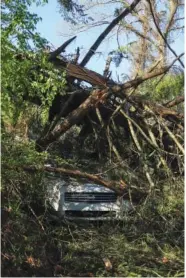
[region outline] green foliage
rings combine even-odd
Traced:
[[[17,121],[16,115],[18,115],[21,110],[28,106],[27,102],[22,100],[25,98],[39,98],[43,106],[49,107],[52,103],[55,96],[58,91],[62,93],[64,92],[65,84],[66,84],[65,77],[65,72],[61,74],[58,70],[55,70],[51,64],[47,60],[46,55],[42,53],[34,54],[30,53],[26,53],[27,58],[22,62],[19,61],[14,53],[10,52],[6,55],[9,56],[9,62],[4,61],[4,66],[2,70],[2,116],[4,121],[9,119],[13,122]],[[38,72],[37,68],[42,69]],[[3,55],[2,59],[3,61],[5,57]]]
[[[59,8],[60,13],[62,14],[66,21],[67,21],[75,25],[81,22],[85,24],[89,22],[93,21],[93,18],[87,15],[84,10],[85,10],[85,5],[83,5],[82,6],[81,1],[67,0],[58,0]]]
[[[28,142],[15,137],[16,134],[7,134],[3,129],[2,136],[2,236],[2,254],[3,276],[42,276],[46,277],[55,276],[77,276],[134,277],[183,276],[183,230],[184,226],[183,195],[183,179],[176,178],[165,181],[157,180],[155,187],[148,195],[145,201],[138,205],[134,204],[134,211],[125,215],[125,219],[119,223],[112,221],[108,223],[86,223],[77,225],[73,223],[55,222],[51,224],[51,215],[46,201],[47,185],[43,171],[25,171],[25,166],[33,166],[39,170],[43,167],[48,158],[63,166],[70,168],[75,166],[93,173],[101,172],[111,179],[117,179],[122,178],[132,185],[131,189],[137,188],[142,190],[146,184],[144,173],[140,171],[141,167],[138,153],[134,157],[132,147],[127,141],[123,144],[123,134],[118,135],[121,147],[119,151],[125,154],[124,163],[113,166],[113,162],[108,164],[100,165],[96,161],[94,165],[90,159],[82,164],[78,155],[77,160],[61,158],[61,149],[69,148],[69,153],[79,154],[77,140],[80,130],[76,125],[64,135],[59,142],[59,146],[50,146],[51,155],[47,152],[39,153],[35,151],[35,145],[33,141]],[[29,8],[33,1],[27,0],[7,0],[2,3],[2,111],[3,123],[11,123],[14,127],[19,121],[22,125],[24,119],[35,122],[34,113],[40,113],[40,130],[47,121],[48,110],[56,93],[65,94],[65,74],[58,71],[47,61],[47,54],[42,51],[47,42],[36,31],[36,26],[40,19],[37,15],[29,13]],[[157,100],[169,100],[183,92],[183,75],[172,75],[168,74],[159,83],[159,78],[144,83],[138,91],[146,97]],[[83,8],[73,1],[58,1],[65,7],[66,11],[74,15],[74,23],[77,19],[76,15],[83,17]],[[30,98],[34,99],[39,98],[42,106],[38,109],[25,101]],[[106,269],[103,258],[109,258],[112,265],[112,270]],[[122,54],[127,52],[129,48],[121,48],[118,52],[118,62]],[[87,142],[87,148],[91,149],[93,142],[93,135]],[[38,6],[48,1],[37,1]],[[37,125],[35,133],[41,132]],[[146,155],[150,152],[146,146]]]
[[[22,208],[24,207],[28,210],[30,204],[41,205],[44,201],[44,197],[46,193],[46,185],[41,183],[43,173],[37,172],[22,171],[23,164],[26,168],[32,165],[39,169],[42,168],[47,157],[47,153],[40,154],[35,151],[35,146],[33,142],[15,141],[13,136],[9,134],[3,133],[2,136],[2,142],[3,146],[2,151],[2,182],[1,186],[2,206],[4,210],[11,211],[11,217],[13,217],[17,227],[22,227],[24,231],[27,228],[22,226],[23,217],[23,213]],[[19,258],[23,255],[21,250],[22,246],[18,246],[16,243],[13,249],[15,254]]]
[[[168,100],[173,98],[184,93],[184,74],[181,74],[175,75],[170,74],[165,76],[160,83],[159,82],[155,88],[155,100],[168,99]]]
[[[45,54],[41,53],[37,55],[34,55],[32,62],[33,71],[31,71],[31,74],[33,74],[32,80],[30,80],[30,88],[29,95],[34,97],[36,93],[40,98],[42,103],[44,106],[45,104],[49,106],[51,105],[56,93],[61,92],[59,93],[64,94],[66,79],[65,81],[66,74],[65,72],[61,72],[53,67],[53,65],[47,61],[47,57]],[[41,69],[38,75],[38,72],[33,68],[38,68],[36,67],[41,68]]]
[[[2,133],[2,207],[8,211],[8,217],[2,229],[2,237],[3,243],[2,252],[8,259],[3,258],[3,271],[9,278],[14,272],[19,276],[34,276],[55,276],[58,268],[58,275],[82,277],[91,275],[97,277],[160,277],[179,277],[183,275],[184,260],[183,247],[184,214],[183,197],[184,188],[182,179],[178,178],[157,183],[154,189],[142,204],[137,206],[134,204],[134,212],[125,215],[124,221],[119,222],[111,221],[107,223],[65,223],[59,222],[51,225],[48,221],[49,217],[48,207],[45,202],[46,192],[46,183],[42,172],[29,172],[22,170],[22,166],[34,166],[38,169],[42,167],[48,157],[48,153],[37,153],[34,148],[34,144],[16,141],[9,135]],[[109,259],[113,268],[109,270],[104,265],[104,258]],[[59,164],[63,163],[62,159],[58,159]],[[48,261],[54,262],[54,267]],[[44,205],[44,210],[40,205]]]
[[[49,107],[57,92],[63,93],[66,82],[65,79],[65,72],[62,73],[54,68],[52,64],[48,62],[47,55],[43,52],[42,48],[46,45],[47,41],[40,36],[36,31],[36,25],[41,19],[35,14],[31,14],[29,11],[29,7],[33,1],[7,1],[3,4],[2,21],[2,61],[3,65],[2,70],[2,115],[3,121],[15,124],[17,121],[20,114],[29,104],[23,99],[38,99],[43,106]]]
[[[3,226],[2,233],[3,244],[2,253],[8,257],[7,261],[3,256],[3,274],[6,271],[8,277],[20,270],[20,274],[47,276],[56,276],[56,269],[58,269],[58,275],[63,276],[82,277],[86,276],[103,277],[183,277],[184,258],[183,249],[183,231],[184,227],[182,198],[183,190],[183,185],[182,181],[174,180],[174,185],[170,179],[164,184],[160,184],[161,188],[165,188],[164,195],[159,196],[157,187],[154,192],[146,201],[146,203],[136,207],[136,213],[126,216],[123,222],[95,223],[81,223],[77,224],[73,223],[59,223],[59,226],[52,225],[44,221],[47,215],[46,211],[36,217],[21,209],[21,205],[25,204],[29,204],[33,207],[33,197],[38,195],[38,204],[41,200],[39,198],[44,197],[44,188],[41,181],[42,177],[37,175],[30,177],[30,175],[20,170],[19,172],[13,169],[6,174],[4,189],[9,183],[8,198],[3,198],[3,206],[9,210],[9,216],[6,225]],[[15,192],[15,188],[24,190],[28,193],[27,197],[23,199],[17,193],[14,197]],[[104,258],[109,259],[113,268],[109,270],[105,267],[104,262]],[[37,159],[37,163],[42,164],[43,158]],[[28,150],[29,157],[32,150]],[[14,152],[14,156],[17,157],[17,152]],[[176,218],[173,214],[177,211]],[[55,267],[48,262],[53,262]],[[15,150],[20,147],[14,147]],[[170,198],[173,200],[169,203]],[[174,216],[174,224],[172,220]]]
[[[153,80],[149,80],[143,83],[138,89],[140,93],[144,95],[147,99],[150,98],[153,100],[158,101],[168,101],[179,95],[183,95],[184,89],[184,74],[173,74],[169,73],[162,78],[163,77],[154,78]]]
[[[2,163],[3,164],[15,168],[13,167],[25,166],[29,166],[33,165],[38,167],[38,168],[42,167],[47,157],[47,152],[45,152],[39,153],[35,151],[35,146],[34,142],[26,142],[18,141],[13,143],[13,139],[11,135],[6,133],[2,133],[3,152]]]
[[[16,45],[19,49],[26,50],[31,50],[32,48],[31,44],[37,48],[41,48],[45,45],[47,41],[40,37],[39,33],[36,32],[36,24],[42,19],[36,15],[29,12],[29,7],[34,1],[38,4],[44,3],[48,2],[44,0],[43,1],[17,0],[13,1],[11,0],[7,0],[2,3],[2,19],[1,23],[2,27],[2,41],[3,51],[6,46],[7,41],[15,46]]]

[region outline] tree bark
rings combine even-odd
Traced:
[[[80,64],[81,66],[85,66],[94,54],[97,49],[102,42],[105,38],[116,25],[125,17],[130,13],[132,12],[132,11],[141,0],[134,0],[131,5],[124,10],[120,15],[113,20],[101,34],[97,39],[94,44],[93,44],[88,52]]]
[[[91,108],[95,107],[95,106],[100,100],[102,96],[106,93],[104,89],[103,91],[99,90],[94,90],[90,96],[76,109],[69,114],[62,123],[57,126],[56,127],[53,131],[49,132],[44,138],[40,138],[36,143],[36,149],[39,151],[44,151],[51,143],[55,141],[64,133],[68,130],[74,125],[78,123],[88,112]]]
[[[76,36],[72,37],[72,38],[68,40],[64,43],[58,48],[54,51],[50,53],[49,61],[50,61],[56,57],[61,53],[65,51],[65,48],[78,36]]]
[[[122,196],[126,199],[130,200],[131,198],[129,197],[132,197],[132,201],[140,201],[145,197],[147,196],[147,193],[141,189],[136,188],[132,190],[130,190],[130,196],[129,193],[129,186],[122,180],[118,181],[108,180],[102,178],[97,175],[91,174],[74,169],[66,169],[61,167],[57,168],[58,167],[45,166],[42,168],[37,168],[34,166],[21,166],[17,167],[14,167],[14,170],[20,171],[18,170],[22,169],[27,172],[32,173],[38,172],[45,171],[53,173],[59,173],[65,176],[71,176],[77,178],[83,178],[91,181],[95,183],[95,184],[99,184],[105,186],[105,187],[110,189],[117,193],[117,195]],[[5,168],[11,169],[13,168],[7,165],[4,165]]]
[[[184,102],[184,96],[180,96],[176,97],[172,100],[164,104],[165,107],[170,108],[179,104],[183,102]]]
[[[151,0],[148,0],[149,5],[153,20],[156,27],[164,43],[168,48],[174,55],[178,60],[183,68],[185,67],[183,63],[180,58],[172,48],[168,42],[166,37],[167,35],[167,33],[165,34],[166,36],[164,36],[159,26],[158,22],[157,22],[154,14],[152,5]]]
[[[44,138],[39,138],[36,142],[36,148],[38,151],[42,151],[46,150],[48,146],[59,138],[63,134],[68,130],[74,125],[80,122],[81,119],[93,108],[95,109],[96,105],[100,102],[104,102],[110,93],[108,89],[102,90],[98,89],[93,91],[91,95],[76,109],[69,114],[64,120],[61,124],[57,125],[55,129],[47,134]],[[145,74],[144,77],[140,77],[133,80],[127,82],[122,85],[115,85],[110,88],[111,92],[117,94],[121,94],[129,100],[127,101],[136,102],[140,105],[143,105],[144,108],[147,103],[150,108],[156,115],[160,115],[163,117],[167,117],[168,115],[176,117],[180,119],[182,115],[165,107],[159,105],[154,103],[155,104],[148,103],[144,101],[139,97],[139,98],[128,97],[127,93],[127,89],[132,87],[136,87],[140,84],[144,82],[144,81],[162,74],[168,71],[177,59],[177,57],[170,65],[154,72]]]

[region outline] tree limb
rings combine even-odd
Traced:
[[[136,134],[132,125],[131,121],[128,118],[127,122],[128,121],[130,132],[136,146],[139,153],[141,154],[140,157],[142,160],[143,165],[144,167],[143,166],[145,174],[145,175],[148,181],[150,186],[150,189],[151,191],[153,187],[154,189],[154,183],[149,172],[149,168],[147,163],[146,163],[144,159],[142,159],[143,156],[143,151],[140,144]]]
[[[110,56],[108,56],[106,61],[105,68],[103,74],[104,77],[107,78],[109,74],[109,70],[112,59]]]
[[[171,47],[168,42],[166,38],[163,34],[160,28],[159,27],[158,22],[157,24],[156,20],[153,10],[151,2],[151,0],[148,0],[148,1],[150,8],[151,13],[153,18],[154,23],[160,35],[169,49],[174,55],[180,63],[184,69],[184,65],[180,58],[176,53]]]
[[[183,154],[184,156],[184,152],[185,152],[183,147],[179,142],[175,136],[172,132],[162,120],[161,123],[161,124],[167,132],[170,137],[175,143],[179,149]]]
[[[138,77],[132,80],[126,82],[122,85],[115,85],[111,87],[111,88],[114,93],[121,92],[127,96],[126,91],[126,89],[128,89],[132,87],[136,87],[143,82],[147,80],[158,76],[167,72],[173,66],[175,62],[181,58],[184,54],[183,52],[182,54],[181,54],[173,60],[171,64],[169,65],[156,70],[156,71],[146,73],[143,77]]]
[[[170,108],[183,102],[184,102],[184,96],[177,96],[177,97],[170,101],[164,104],[165,107]]]
[[[119,16],[114,19],[100,35],[95,42],[91,47],[90,49],[80,64],[81,66],[85,66],[94,54],[97,49],[102,42],[105,38],[116,25],[126,16],[132,11],[141,0],[134,0],[132,4],[123,11]]]
[[[76,109],[69,114],[64,120],[61,124],[57,125],[56,128],[44,137],[37,140],[36,145],[38,151],[42,151],[46,149],[51,143],[55,141],[63,134],[74,125],[80,122],[83,117],[86,116],[90,109],[95,108],[98,103],[106,100],[111,93],[123,93],[121,94],[128,98],[128,101],[138,103],[138,105],[142,105],[142,108],[145,109],[145,106],[151,108],[155,114],[160,115],[163,117],[167,117],[169,115],[176,117],[180,119],[183,116],[178,113],[160,105],[152,104],[151,102],[145,101],[139,97],[128,97],[126,90],[132,87],[135,87],[142,83],[146,80],[152,78],[161,74],[167,71],[171,68],[172,64],[178,59],[175,59],[169,66],[152,73],[147,73],[144,77],[140,77],[136,79],[127,82],[122,85],[115,85],[110,88],[111,90],[107,87],[103,90],[98,89],[93,91],[91,95]]]
[[[57,167],[45,166],[41,168],[37,168],[34,166],[17,166],[11,167],[8,165],[3,165],[3,167],[8,169],[12,169],[12,168],[17,171],[21,170],[21,169],[29,173],[42,172],[46,171],[52,173],[58,173],[63,175],[70,176],[77,178],[80,178],[87,179],[94,182],[95,184],[99,184],[104,186],[114,191],[119,195],[124,197],[127,199],[129,198],[128,194],[129,187],[123,180],[117,181],[109,180],[111,181],[102,178],[95,174],[91,174],[84,172],[79,171],[81,170],[72,169],[68,169],[61,167]],[[146,197],[144,196],[148,195],[139,188],[139,190],[134,189],[134,198],[140,202],[141,198]]]
[[[166,27],[165,32],[165,37],[169,36],[168,35],[169,30],[170,32],[170,27],[171,27],[174,21],[174,17],[177,11],[178,7],[178,2],[173,0],[168,1],[170,2],[170,11],[169,20]]]
[[[62,168],[54,168],[49,166],[45,166],[44,169],[45,171],[59,173],[75,177],[86,178],[98,184],[100,184],[106,187],[115,191],[120,195],[123,195],[124,191],[126,193],[127,186],[125,182],[124,181],[120,182],[122,181],[115,182],[117,181],[108,181],[99,177],[96,175],[91,174],[84,172],[82,172],[78,170],[74,170]]]
[[[57,125],[56,128],[44,137],[43,138],[39,138],[36,143],[38,151],[42,151],[46,149],[49,145],[50,144],[55,141],[64,133],[68,130],[74,125],[78,123],[88,112],[91,108],[96,106],[96,105],[100,100],[102,95],[105,94],[105,90],[101,90],[97,89],[99,90],[94,90],[90,96],[76,109],[69,114],[64,120],[61,124]]]
[[[78,36],[76,36],[72,37],[72,38],[68,40],[64,43],[58,48],[54,51],[50,53],[49,61],[50,61],[57,57],[60,53],[64,52],[65,48]]]

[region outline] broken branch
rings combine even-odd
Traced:
[[[95,42],[91,47],[90,49],[80,64],[81,66],[85,66],[94,54],[97,49],[102,42],[105,38],[116,25],[126,16],[130,13],[132,12],[132,11],[141,0],[134,0],[132,4],[123,11],[120,15],[115,18],[114,19],[100,35]]]
[[[58,48],[54,51],[50,53],[49,61],[50,61],[57,57],[60,53],[64,52],[65,48],[77,37],[75,35],[74,37],[68,40],[64,43]]]
[[[178,60],[184,69],[184,65],[180,58],[176,53],[171,47],[168,42],[166,38],[163,34],[160,28],[159,27],[158,22],[157,24],[156,20],[153,10],[151,2],[151,0],[148,0],[148,1],[150,8],[151,13],[153,18],[154,23],[160,35],[169,49],[174,55]]]
[[[164,104],[165,107],[170,108],[179,104],[183,102],[184,100],[184,96],[179,96],[170,101]]]

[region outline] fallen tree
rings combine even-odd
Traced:
[[[104,186],[114,191],[120,196],[121,196],[126,199],[133,201],[138,202],[142,201],[147,195],[147,192],[146,192],[141,189],[136,187],[136,188],[131,191],[130,190],[130,186],[126,184],[124,180],[122,180],[122,179],[118,181],[108,180],[104,179],[98,175],[91,174],[74,169],[68,169],[61,167],[57,167],[45,166],[41,168],[40,166],[40,168],[33,166],[17,166],[11,167],[8,165],[3,165],[4,169],[16,170],[17,171],[23,170],[29,173],[45,172],[56,173],[61,174],[64,178],[64,176],[68,176],[72,177],[85,179]]]
[[[2,210],[3,232],[2,230],[4,276],[46,276],[110,276],[122,277],[139,276],[183,276],[183,200],[184,149],[183,96],[183,71],[179,64],[183,64],[182,56],[172,52],[177,58],[173,61],[167,50],[174,40],[172,29],[180,27],[180,1],[152,1],[152,12],[148,8],[148,1],[133,0],[119,1],[101,1],[100,11],[104,4],[122,7],[115,11],[114,19],[108,16],[107,26],[79,62],[81,47],[76,48],[75,53],[65,53],[65,49],[76,37],[76,35],[52,52],[48,47],[47,42],[40,37],[35,28],[38,19],[36,14],[29,13],[32,0],[9,0],[2,3],[2,93]],[[48,190],[48,183],[60,183],[60,179],[75,188],[76,184],[95,183],[115,191],[119,198],[128,199],[134,209],[125,215],[123,224],[112,221],[104,225],[79,225],[57,220],[54,213],[47,204]],[[105,67],[102,74],[92,70],[87,63],[94,54],[98,54],[98,48],[106,36],[110,37],[116,33],[118,46],[110,44],[114,49],[106,49],[108,55]],[[118,57],[132,63],[128,73],[123,62],[123,73],[126,79],[121,75],[113,81],[111,67]],[[62,3],[80,8],[80,17],[83,6],[73,1],[57,0]],[[108,260],[112,264],[109,270],[104,268]],[[92,7],[96,1],[83,1]],[[156,30],[156,26],[161,32],[161,37]],[[78,259],[83,256],[83,265]],[[152,13],[158,26],[153,22]],[[102,22],[92,22],[99,26]],[[113,9],[107,9],[111,14]],[[46,179],[49,175],[52,179]]]
[[[106,82],[104,78],[97,80],[96,77],[96,73],[92,78],[92,71],[82,69],[81,67],[76,65],[72,65],[77,71],[69,70],[72,68],[67,63],[67,71],[69,75],[77,78],[81,77],[81,80],[87,81],[91,79],[101,88],[93,91],[87,99],[76,109],[69,113],[69,114],[61,124],[56,126],[53,131],[49,132],[44,138],[40,138],[36,143],[38,147],[38,150],[42,150],[46,149],[48,145],[55,141],[64,133],[71,127],[75,124],[79,123],[82,118],[92,109],[99,105],[101,103],[106,103],[106,101],[112,94],[121,95],[134,105],[138,107],[142,108],[142,112],[145,110],[150,112],[151,111],[158,116],[162,117],[166,117],[171,116],[177,119],[183,119],[183,114],[180,114],[175,111],[163,106],[149,101],[143,100],[143,98],[138,96],[128,96],[127,90],[131,88],[135,87],[141,84],[145,81],[152,78],[163,74],[167,72],[177,60],[177,57],[170,65],[157,71],[150,73],[148,73],[143,76],[127,82],[121,85],[117,85],[109,86]],[[78,72],[79,68],[81,73]],[[100,89],[103,87],[104,89]]]
[[[36,142],[36,150],[40,152],[47,150],[64,135],[74,126],[78,125],[81,130],[78,136],[81,141],[81,148],[86,138],[91,135],[91,143],[94,147],[96,152],[102,151],[106,159],[113,154],[115,159],[122,161],[125,159],[125,151],[131,143],[131,154],[135,156],[144,173],[151,187],[154,186],[150,172],[150,168],[159,169],[161,165],[166,169],[173,168],[173,172],[183,172],[182,168],[184,151],[183,144],[183,113],[174,107],[181,104],[184,99],[180,96],[164,104],[158,102],[147,98],[142,94],[139,93],[138,89],[141,85],[150,80],[158,77],[163,78],[173,67],[176,62],[180,60],[183,54],[178,56],[167,66],[157,67],[158,63],[148,68],[139,75],[121,84],[114,81],[110,78],[109,69],[109,63],[106,63],[106,68],[102,75],[85,67],[88,62],[104,39],[115,26],[134,10],[140,0],[135,0],[125,9],[120,12],[111,22],[100,35],[80,63],[78,63],[79,51],[77,49],[76,58],[70,60],[61,54],[66,48],[76,37],[75,36],[68,40],[55,50],[51,52],[44,53],[44,58],[52,67],[52,74],[56,74],[60,80],[63,73],[66,72],[66,86],[61,94],[60,88],[56,91],[49,113],[49,118],[47,123]],[[20,62],[29,61],[32,65],[29,73],[29,77],[34,84],[34,77],[39,75],[47,81],[49,74],[37,61],[39,55],[31,55],[27,52],[22,53],[18,53],[13,50],[13,56]],[[38,93],[33,91],[27,94],[27,85],[22,99],[41,105],[43,100]],[[82,81],[90,84],[89,85],[83,84]],[[50,92],[50,86],[46,88]],[[153,159],[151,153],[154,153]]]

